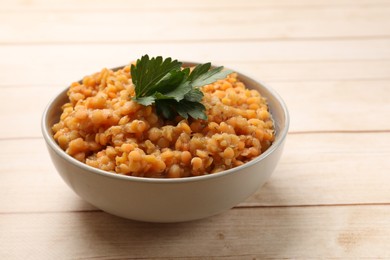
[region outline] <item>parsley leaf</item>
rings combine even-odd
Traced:
[[[186,100],[181,100],[177,106],[175,107],[178,114],[184,118],[188,119],[188,115],[195,119],[201,119],[206,120],[207,116],[204,112],[205,108],[203,104],[198,102],[194,102]]]
[[[190,90],[185,96],[185,100],[187,100],[193,102],[201,102],[201,101],[203,97],[203,93],[197,88],[194,88]]]
[[[224,78],[233,71],[227,70],[223,70],[223,66],[211,69],[211,63],[198,64],[191,72],[189,68],[181,69],[182,63],[171,58],[164,59],[160,56],[150,59],[148,55],[144,55],[137,61],[135,65],[131,65],[131,74],[133,83],[135,86],[135,96],[133,99],[140,104],[146,106],[155,104],[157,113],[168,119],[172,118],[178,114],[184,118],[191,117],[195,119],[207,119],[204,106],[201,102],[203,98],[203,94],[198,88]]]
[[[180,70],[182,64],[176,60],[172,60],[171,58],[168,58],[163,61],[163,58],[160,56],[156,58],[149,59],[149,55],[144,55],[141,59],[137,60],[137,64],[131,66],[131,74],[133,82],[136,87],[136,98],[146,96],[151,94],[150,90],[163,83],[162,81],[166,80],[173,75],[167,73],[177,70]]]
[[[223,68],[222,66],[207,71],[201,74],[196,76],[191,82],[193,87],[201,87],[212,83],[220,79],[224,78],[228,75],[232,73],[232,71],[228,70],[223,71],[222,72]],[[197,66],[201,66],[203,65],[199,65]]]

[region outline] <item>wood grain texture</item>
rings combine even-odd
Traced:
[[[298,0],[294,1],[286,0],[264,0],[260,1],[256,0],[234,1],[235,0],[193,1],[167,0],[163,2],[156,0],[151,0],[147,1],[137,0],[130,1],[124,0],[112,0],[108,2],[104,0],[85,0],[81,1],[75,0],[59,0],[55,1],[45,0],[2,0],[2,11],[32,11],[73,10],[81,11],[98,10],[114,10],[118,11],[128,6],[136,10],[159,10],[161,11],[173,9],[178,10],[187,8],[194,9],[199,9],[248,8],[248,7],[255,8],[314,8],[348,6],[381,6],[390,4],[389,0],[318,0],[314,1],[310,0]]]
[[[221,64],[232,67],[238,70],[256,75],[263,80],[314,80],[359,79],[389,79],[390,40],[382,39],[367,39],[365,40],[316,41],[281,41],[229,42],[186,43],[104,44],[47,45],[0,45],[0,69],[4,72],[0,74],[0,86],[26,85],[30,86],[54,84],[65,86],[70,82],[79,79],[87,74],[100,70],[104,67],[112,68],[128,63],[144,54],[170,56],[180,60],[197,61],[210,61],[215,64]]]
[[[324,258],[379,258],[390,255],[388,244],[390,238],[389,207],[367,206],[350,207],[273,208],[257,209],[235,209],[214,217],[199,221],[174,224],[152,224],[128,221],[101,212],[83,213],[10,214],[2,215],[0,219],[2,230],[0,234],[0,258],[5,259],[25,259],[32,256],[41,259],[190,259],[242,259],[287,258],[291,259]]]
[[[390,10],[390,6],[364,6],[354,5],[334,7],[308,8],[255,8],[243,5],[238,8],[219,8],[195,10],[190,8],[178,10],[173,9],[159,10],[132,10],[132,5],[128,4],[116,11],[105,10],[81,13],[76,11],[47,13],[33,12],[4,12],[0,17],[0,30],[7,32],[6,34],[0,34],[0,42],[5,43],[43,43],[128,42],[193,41],[256,39],[260,40],[279,39],[286,39],[366,37],[390,37],[390,18],[388,14]],[[29,20],[29,26],[25,27],[25,20]]]
[[[186,1],[176,0],[111,0],[0,0],[0,259],[266,259],[388,259],[390,255],[390,160],[390,66],[390,0],[243,0]],[[194,222],[163,225],[129,221],[109,215],[93,207],[74,194],[61,179],[52,165],[40,132],[40,117],[45,106],[54,95],[70,83],[104,67],[117,67],[145,54],[171,56],[180,60],[205,61],[223,65],[251,75],[277,90],[285,100],[290,110],[291,126],[283,156],[271,179],[252,196],[224,214]]]
[[[381,39],[369,38],[357,39],[347,39],[336,40],[273,40],[267,41],[257,40],[223,41],[161,42],[107,43],[103,41],[94,43],[88,42],[83,43],[55,44],[1,44],[0,54],[5,59],[1,62],[9,65],[20,64],[23,59],[39,63],[48,62],[52,63],[65,62],[87,64],[95,64],[97,70],[104,66],[116,66],[130,61],[146,53],[153,55],[172,56],[180,60],[201,60],[206,59],[214,62],[241,61],[251,62],[278,61],[310,61],[317,60],[326,61],[381,60],[390,60],[390,54],[390,39],[385,38]]]
[[[348,204],[390,203],[390,176],[388,172],[390,161],[385,159],[390,157],[390,133],[376,133],[362,134],[305,134],[289,135],[285,148],[284,154],[275,172],[266,185],[238,207],[282,206],[321,205]],[[93,207],[79,199],[62,181],[52,165],[43,140],[39,139],[28,139],[24,140],[2,140],[0,144],[3,148],[0,152],[0,158],[4,158],[0,168],[0,213],[13,212],[80,211],[93,209]]]
[[[114,57],[100,58],[96,59],[94,56],[87,57],[88,53],[80,60],[71,53],[67,56],[60,57],[44,55],[44,48],[31,47],[28,47],[10,50],[7,56],[14,55],[15,60],[0,60],[0,66],[3,72],[0,76],[0,88],[7,87],[49,87],[58,88],[67,86],[73,81],[79,80],[84,76],[100,70],[104,67],[114,67],[126,64],[131,59],[135,60],[138,56],[124,57],[118,55]],[[220,57],[216,57],[212,64],[222,64],[235,70],[252,76],[266,83],[272,81],[284,82],[325,81],[367,81],[390,80],[390,60],[345,60],[279,61],[275,61],[255,60],[251,61],[239,60],[224,60]],[[17,62],[20,55],[18,52],[25,48],[30,49],[31,53],[24,53],[28,59],[34,59],[34,66],[21,62]],[[60,52],[62,48],[56,48],[56,52]],[[46,73],[48,68],[50,68],[50,73]],[[79,48],[75,48],[75,52],[79,51]],[[4,48],[0,46],[0,52]],[[41,58],[37,57],[42,54]]]

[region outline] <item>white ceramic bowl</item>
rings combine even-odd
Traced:
[[[42,119],[42,132],[52,160],[57,170],[63,179],[72,190],[82,198],[91,204],[109,213],[122,217],[135,220],[153,222],[175,222],[188,221],[208,217],[226,211],[244,200],[259,189],[269,178],[276,166],[282,153],[289,125],[289,115],[285,104],[277,93],[259,82],[242,74],[238,73],[239,77],[248,88],[256,89],[267,98],[270,110],[275,124],[276,138],[268,150],[253,160],[238,167],[214,174],[177,179],[157,179],[127,176],[112,173],[91,167],[78,161],[64,152],[57,144],[52,135],[51,126],[58,121],[61,112],[61,107],[67,100],[66,92],[68,88],[64,90],[51,101],[45,110]],[[186,66],[196,64],[187,62]]]

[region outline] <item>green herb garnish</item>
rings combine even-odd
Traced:
[[[131,74],[136,96],[133,99],[140,104],[147,106],[155,104],[157,113],[168,119],[171,119],[178,114],[187,119],[189,116],[195,119],[207,119],[204,106],[201,102],[204,94],[200,91],[199,87],[205,86],[225,77],[233,71],[227,70],[223,70],[223,66],[210,69],[212,63],[198,64],[191,72],[189,68],[181,69],[182,63],[176,60],[169,58],[164,59],[160,56],[150,59],[148,55],[144,55],[137,61],[135,65],[131,65]]]

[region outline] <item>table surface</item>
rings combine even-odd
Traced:
[[[205,0],[191,1],[59,0],[0,0],[0,146],[0,259],[194,259],[331,258],[390,258],[390,0],[283,0],[241,1]],[[61,179],[52,165],[40,131],[40,120],[44,107],[54,95],[74,81],[104,67],[115,67],[129,62],[145,54],[176,57],[180,60],[209,61],[253,75],[275,89],[285,100],[290,110],[291,126],[283,156],[271,179],[252,196],[226,213],[198,221],[175,224],[150,224],[121,219],[96,209],[74,194]]]

